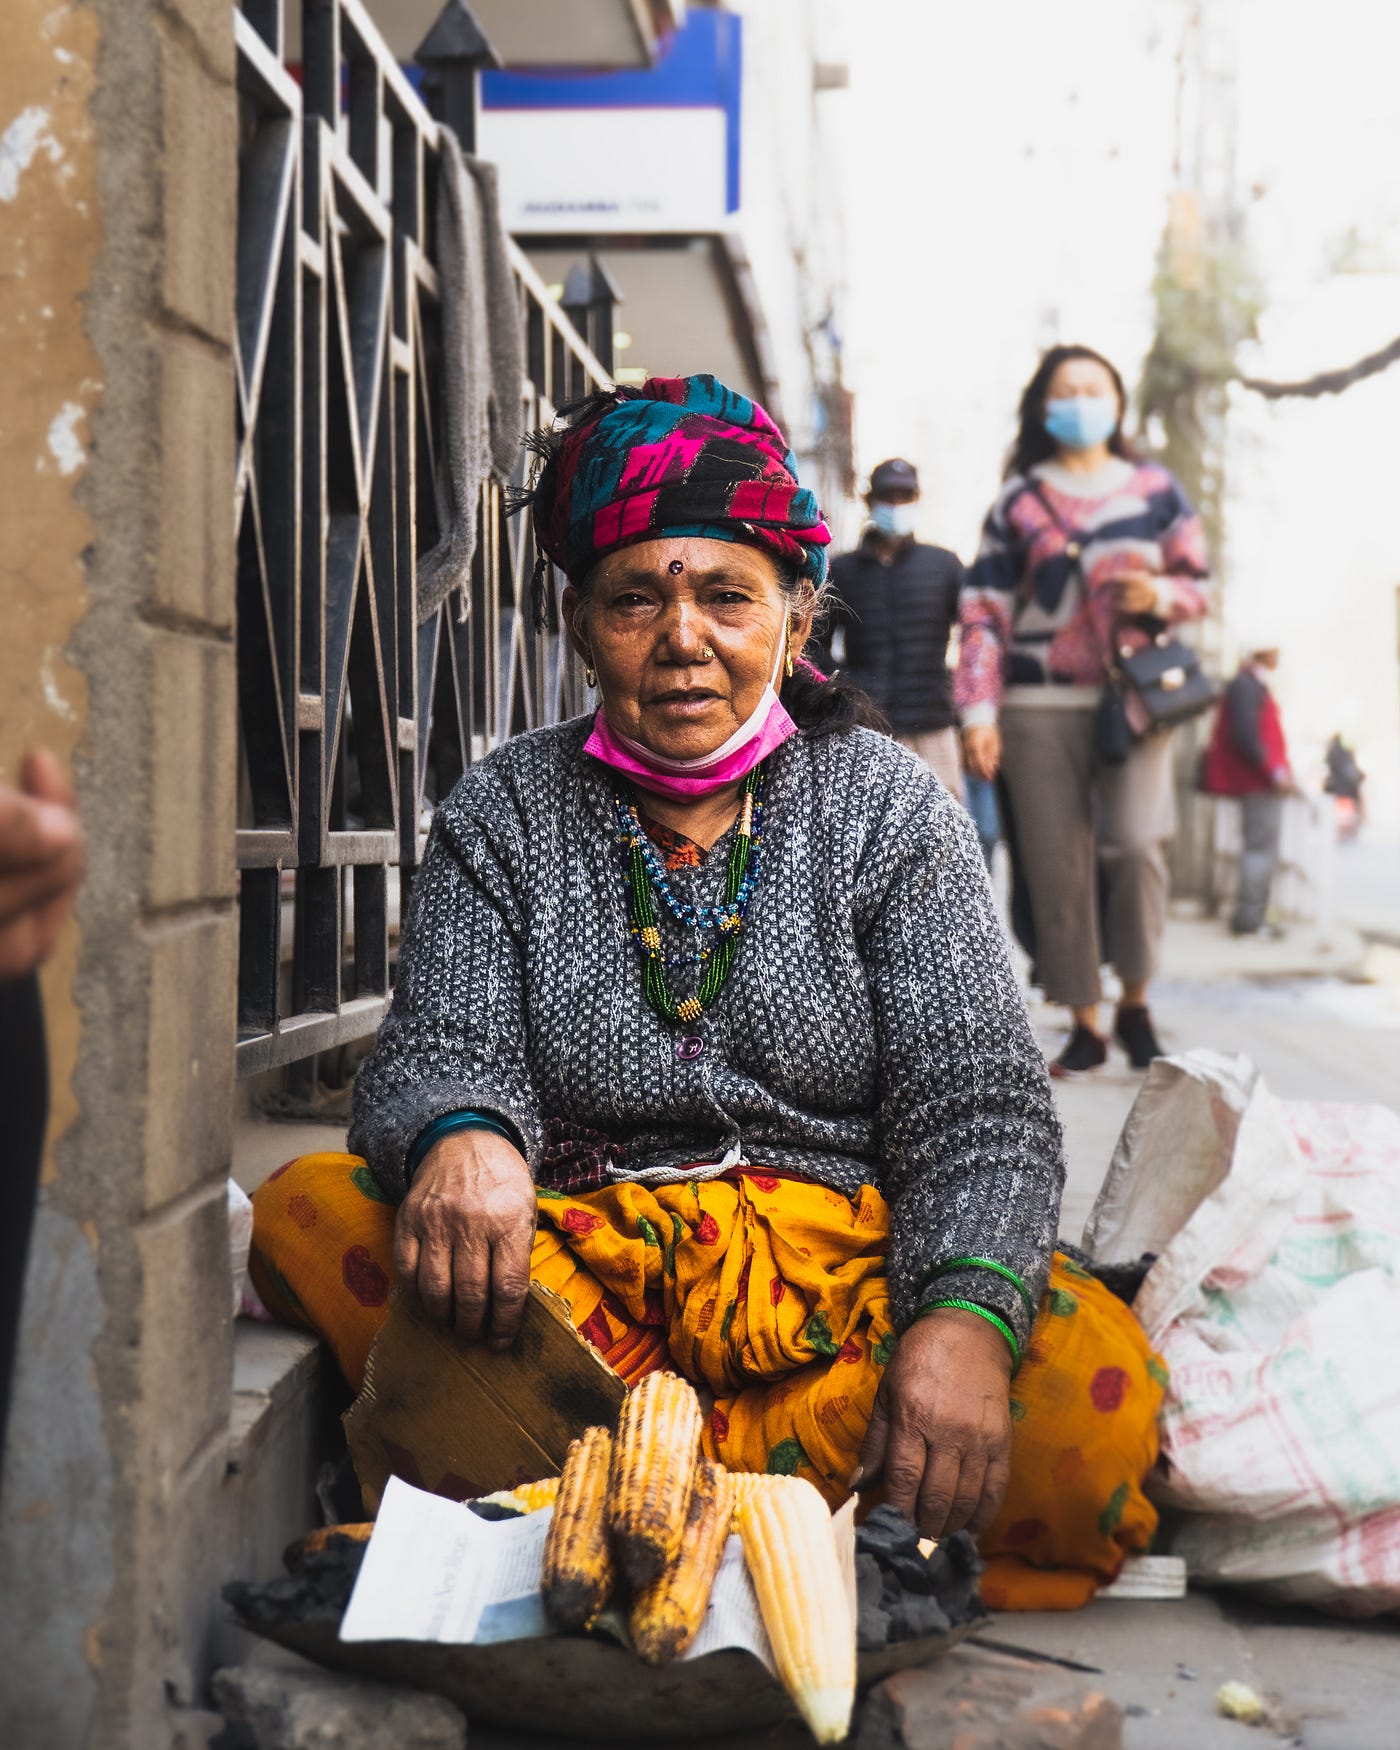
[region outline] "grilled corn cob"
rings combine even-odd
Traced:
[[[692,1489],[681,1548],[673,1564],[634,1597],[629,1624],[636,1652],[647,1662],[656,1666],[674,1660],[689,1649],[701,1627],[730,1529],[732,1516],[733,1480],[722,1467],[701,1459]]]
[[[730,1472],[732,1488],[732,1528],[736,1533],[739,1529],[739,1515],[742,1507],[759,1493],[771,1487],[784,1485],[795,1479],[786,1476],[759,1472]]]
[[[623,1572],[635,1592],[657,1578],[675,1560],[685,1528],[687,1508],[699,1457],[702,1419],[698,1400],[691,1384],[670,1373],[653,1373],[644,1378],[623,1404],[614,1445],[608,1495],[608,1519]]]
[[[551,1477],[520,1485],[508,1490],[500,1490],[479,1498],[479,1503],[506,1508],[516,1508],[522,1515],[555,1505],[560,1485],[560,1477]]]
[[[557,1626],[566,1630],[590,1627],[608,1601],[615,1583],[615,1567],[606,1524],[606,1501],[613,1441],[607,1430],[594,1426],[570,1443],[544,1548],[541,1587],[546,1610]]]
[[[789,1479],[780,1487],[759,1490],[740,1508],[739,1527],[746,1559],[781,1680],[819,1743],[838,1743],[847,1735],[855,1695],[856,1639],[847,1585],[837,1555],[829,1512],[819,1493],[803,1479]]]

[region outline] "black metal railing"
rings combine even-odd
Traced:
[[[392,934],[421,854],[430,808],[469,763],[510,735],[582,709],[582,682],[556,627],[539,638],[529,633],[526,596],[535,558],[525,518],[506,519],[498,487],[484,487],[472,581],[420,627],[414,587],[415,559],[438,538],[433,477],[441,433],[440,310],[432,225],[440,129],[357,0],[301,0],[301,79],[285,63],[287,0],[245,0],[235,15],[241,107],[236,348],[239,426],[235,491],[240,745],[238,1062],[243,1076],[290,1064],[372,1033],[388,1000]],[[602,366],[519,251],[511,246],[528,356],[522,395],[527,431],[607,378]],[[469,115],[479,60],[453,64],[435,59],[431,84],[442,115]]]

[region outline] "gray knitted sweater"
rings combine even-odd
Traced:
[[[405,1154],[431,1120],[462,1107],[495,1112],[511,1123],[538,1171],[544,1119],[557,1117],[607,1134],[623,1173],[715,1163],[736,1146],[750,1163],[797,1172],[848,1194],[871,1182],[890,1204],[889,1276],[895,1320],[907,1322],[939,1264],[963,1256],[993,1257],[1022,1275],[1037,1305],[1045,1288],[1064,1174],[1060,1125],[1006,950],[969,817],[910,752],[872,731],[791,739],[768,760],[761,873],[727,985],[699,1024],[706,1050],[682,1061],[673,1030],[647,1005],[629,915],[612,777],[581,749],[589,724],[580,720],[511,739],[467,773],[437,812],[406,922],[393,1006],[357,1079],[350,1141],[395,1200],[405,1195]],[[1004,1315],[1024,1340],[1030,1324],[1015,1286],[991,1271],[965,1270],[938,1280],[938,1293],[970,1297]],[[697,868],[670,876],[674,891],[700,905],[720,900],[728,837]],[[700,945],[658,904],[667,955]],[[678,995],[692,987],[682,969],[670,975]]]

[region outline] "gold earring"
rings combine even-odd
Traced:
[[[597,673],[589,660],[585,659],[584,678],[586,686],[591,689],[596,689],[598,680]]]
[[[794,661],[791,646],[789,645],[787,652],[785,667],[786,678],[792,678],[794,671]]]

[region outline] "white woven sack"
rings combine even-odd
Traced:
[[[1187,1515],[1171,1543],[1197,1580],[1250,1585],[1275,1597],[1362,1615],[1400,1608],[1400,1296],[1400,1118],[1383,1108],[1277,1102],[1245,1060],[1196,1053],[1153,1067],[1085,1235],[1096,1256],[1112,1263],[1158,1252],[1134,1306],[1172,1374],[1162,1413],[1163,1478],[1152,1486],[1153,1497]]]

